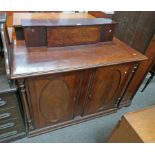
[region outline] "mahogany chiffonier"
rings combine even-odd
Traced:
[[[106,21],[102,19],[92,20],[85,19],[71,20],[62,20],[58,17],[55,21],[47,20],[41,20],[37,18],[34,20],[27,20],[23,19],[18,27],[22,29],[21,33],[24,38],[16,41],[13,47],[13,51],[11,61],[11,79],[15,80],[19,89],[24,111],[28,136],[32,136],[84,121],[117,111],[119,107],[122,98],[138,66],[139,62],[143,61],[147,59],[144,55],[131,48],[116,38],[113,38],[114,25],[112,20]],[[68,14],[68,18],[73,17],[73,15]],[[87,13],[82,16],[86,17]],[[75,13],[74,18],[77,17]]]

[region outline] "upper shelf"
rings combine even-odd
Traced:
[[[32,20],[30,19],[38,20],[53,19],[51,20],[66,19],[71,19],[86,18],[96,18],[88,13],[14,13],[13,16],[13,26],[16,27],[21,27],[21,20],[23,19],[27,19]]]
[[[78,18],[76,19],[54,19],[56,20],[50,19],[41,19],[43,20],[39,19],[22,19],[21,22],[22,27],[44,26],[50,27],[59,26],[88,26],[92,25],[90,26],[96,25],[94,26],[98,25],[115,24],[117,23],[112,20],[107,18]]]
[[[114,32],[116,23],[110,19],[100,18],[79,18],[77,19],[59,19],[55,20],[47,19],[38,20],[30,19],[23,19],[21,20],[22,26],[24,33],[24,37],[26,44],[27,47],[38,47],[45,46],[49,47],[62,46],[79,45],[86,44],[90,44],[100,42],[111,41],[113,37]]]

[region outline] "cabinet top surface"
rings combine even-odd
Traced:
[[[115,38],[114,38],[112,42],[99,43],[87,45],[70,46],[62,47],[56,47],[48,48],[46,47],[26,48],[25,43],[24,41],[17,41],[15,45],[14,46],[13,58],[11,66],[11,77],[12,79],[17,78],[21,78],[48,74],[76,70],[85,69],[102,66],[106,66],[124,63],[131,62],[135,62],[145,60],[146,58],[145,56],[133,49],[127,46],[127,45]]]
[[[79,18],[77,19],[50,19],[39,20],[35,19],[27,19],[21,20],[21,23],[23,27],[36,26],[48,26],[46,27],[51,26],[49,27],[54,26],[79,26],[83,25],[81,26],[92,25],[100,25],[109,24],[113,24],[116,23],[111,20],[112,19],[104,18]]]
[[[13,25],[16,26],[21,26],[21,20],[24,19],[30,19],[28,20],[33,19],[42,20],[42,19],[46,20],[44,19],[51,19],[55,20],[62,19],[72,19],[85,18],[89,19],[87,18],[96,18],[88,13],[14,13],[13,16]]]

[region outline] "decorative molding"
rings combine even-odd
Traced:
[[[26,116],[27,123],[28,127],[28,131],[29,129],[32,130],[34,129],[34,127],[32,123],[30,112],[28,104],[26,91],[25,86],[25,80],[23,79],[18,79],[17,82],[21,97],[21,98],[23,102],[24,109]]]

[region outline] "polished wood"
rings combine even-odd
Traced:
[[[27,20],[22,20],[22,26],[24,33],[24,37],[27,47],[46,46],[50,47],[55,46],[59,46],[74,45],[81,44],[79,45],[94,43],[102,41],[111,41],[113,37],[114,29],[115,31],[116,22],[112,21],[111,19],[97,18],[90,19],[86,19],[82,18],[84,19],[69,19],[49,20],[31,20],[33,19]]]
[[[25,121],[26,125],[25,123],[26,127],[26,130],[27,132],[35,127],[33,126],[32,122],[32,118],[31,120],[32,116],[30,114],[30,108],[29,110],[30,107],[28,103],[28,99],[26,95],[26,91],[25,84],[24,82],[26,82],[22,79],[18,79],[17,82],[19,90],[20,96],[23,104],[25,115],[26,113]]]
[[[54,27],[60,27],[64,26],[62,27],[69,26],[95,26],[111,24],[115,24],[117,23],[110,19],[100,18],[82,18],[78,19],[80,18],[71,19],[73,18],[61,19],[23,19],[22,17],[21,22],[21,26],[24,27],[32,27],[37,26]]]
[[[21,23],[22,19],[24,19],[31,20],[29,19],[36,20],[43,20],[48,19],[46,20],[53,19],[51,20],[66,19],[81,19],[94,18],[93,16],[87,13],[58,13],[54,12],[50,13],[49,12],[47,13],[43,12],[45,13],[14,13],[13,16],[13,25],[15,28],[15,38],[18,40],[24,40],[24,34],[23,29],[21,25],[22,25]]]
[[[43,20],[48,19],[73,19],[77,18],[75,19],[80,18],[94,18],[93,16],[88,13],[14,13],[13,16],[13,26],[18,27],[16,26],[21,26],[21,20],[24,19],[45,19]]]
[[[42,128],[37,129],[29,131],[28,137],[31,137],[36,136],[40,134],[42,134],[53,131],[59,129],[70,126],[71,125],[73,125],[87,121],[100,117],[111,114],[115,112],[117,112],[117,108],[113,109],[110,109],[103,111],[88,115],[82,117],[78,116],[80,117],[75,117],[74,119],[63,122],[48,126],[46,126]]]
[[[73,119],[75,114],[74,114],[76,102],[77,102],[77,89],[79,85],[79,78],[80,76],[78,72],[70,72],[72,73],[67,73],[54,75],[50,76],[34,78],[28,79],[28,87],[30,91],[30,96],[29,96],[32,103],[32,108],[35,122],[34,123],[36,128],[40,128],[46,126]]]
[[[28,27],[24,28],[24,38],[26,42],[26,46],[30,47],[45,46],[46,46],[46,41],[47,43],[46,38],[46,29],[43,27],[36,27],[30,28],[32,27]]]
[[[90,45],[70,46],[62,47],[58,47],[48,48],[44,47],[34,48],[26,48],[24,41],[17,41],[15,45],[14,46],[14,50],[12,58],[13,58],[11,66],[11,77],[12,79],[17,78],[22,78],[53,73],[55,73],[65,71],[77,70],[90,68],[102,66],[106,66],[123,63],[141,61],[146,59],[146,57],[135,50],[130,48],[123,43],[117,39],[115,38],[112,42],[92,44]]]
[[[14,50],[14,60],[19,56],[24,59],[35,54],[31,59],[26,61],[28,64],[24,65],[26,71],[31,63],[31,73],[27,74],[20,74],[20,78],[24,78],[19,80],[19,74],[11,78],[17,79],[24,105],[27,122],[27,130],[29,135],[34,135],[56,129],[67,125],[86,120],[109,113],[116,110],[121,97],[126,88],[126,83],[128,83],[132,76],[128,75],[132,73],[133,64],[146,59],[146,57],[132,49],[129,48],[119,40],[115,39],[113,42],[104,44],[72,46],[68,47],[47,48],[45,49],[50,49],[48,53],[41,50],[46,48],[31,48],[32,52],[20,41],[14,46],[16,50]],[[54,67],[52,73],[51,70],[52,65],[49,65],[46,73],[44,68],[41,72],[36,72],[38,67],[45,66],[47,58],[51,58],[50,63],[53,61]],[[44,56],[44,59],[34,60],[37,55],[41,58],[40,56]],[[36,62],[39,64],[34,71],[32,69]],[[110,96],[103,100],[103,98],[108,91]],[[88,60],[85,56],[94,55]],[[63,68],[59,69],[58,63]],[[39,65],[44,61],[45,65]],[[92,99],[91,101],[90,92],[92,93]],[[22,49],[17,50],[19,46]],[[49,54],[54,54],[54,56],[48,55]],[[28,55],[23,57],[22,54]],[[19,67],[23,67],[21,63]],[[62,64],[60,64],[63,57]],[[70,64],[72,61],[72,68]],[[112,78],[116,79],[111,81]],[[111,49],[111,55],[109,54]],[[20,63],[25,61],[19,61]],[[90,63],[87,66],[86,63]],[[122,65],[122,60],[124,61]],[[66,70],[67,65],[68,69]]]
[[[113,40],[108,42],[103,42],[86,45],[79,45],[60,47],[31,47],[27,48],[24,41],[16,41],[14,44],[11,65],[11,79],[15,79],[17,83],[23,103],[25,119],[27,127],[28,136],[40,134],[70,125],[115,112],[117,111],[120,102],[128,85],[129,85],[131,80],[140,61],[146,60],[146,57],[135,50],[130,48],[116,38],[113,38]],[[102,29],[109,29],[108,25],[103,25]],[[107,35],[109,40],[111,36]],[[105,40],[102,36],[100,39]],[[102,35],[106,32],[102,31]],[[75,35],[71,38],[75,39]],[[97,38],[95,33],[94,37]],[[90,27],[86,25],[88,29]],[[81,35],[80,39],[83,38]]]
[[[31,77],[24,80],[27,88],[24,93],[27,98],[27,103],[25,102],[28,106],[26,111],[27,117],[32,121],[28,123],[28,135],[40,133],[40,128],[42,132],[45,128],[45,133],[48,128],[54,129],[68,125],[73,123],[74,120],[77,121],[88,119],[88,115],[91,118],[113,112],[117,110],[118,103],[121,96],[122,91],[124,91],[125,84],[128,79],[132,77],[127,75],[132,73],[132,63],[128,63],[123,65],[117,65],[105,67],[100,67],[96,69],[92,69],[62,73],[55,74],[51,75],[47,75],[35,77]],[[110,78],[114,78],[112,82]],[[107,80],[107,76],[109,77]],[[85,83],[85,85],[81,84]],[[109,94],[107,97],[107,93]],[[24,100],[26,100],[25,96]]]
[[[138,69],[135,74],[130,84],[127,89],[125,94],[121,102],[120,106],[127,105],[125,104],[131,103],[131,101],[134,96],[140,85],[144,79],[146,75],[150,69],[154,62],[155,58],[155,34],[152,39],[146,52],[146,55],[148,59],[142,62],[140,62]]]
[[[57,46],[64,46],[69,45],[86,44],[95,43],[100,41],[100,27],[95,27],[89,26],[91,27],[85,26],[81,26],[83,27],[67,27],[47,28],[47,45],[48,47]]]
[[[112,109],[117,107],[117,101],[120,96],[120,91],[121,93],[124,86],[124,82],[125,84],[127,80],[127,73],[131,71],[130,68],[132,67],[131,64],[125,64],[123,65],[117,65],[109,67],[105,67],[96,69],[93,76],[91,80],[92,80],[91,88],[90,89],[87,96],[88,96],[87,103],[85,103],[86,109],[85,107],[84,115],[90,114],[95,112],[104,110],[108,109]]]
[[[128,113],[123,116],[121,120],[117,125],[113,131],[108,141],[108,142],[113,143],[151,143],[155,142],[155,131],[154,133],[155,128],[154,124],[155,116],[155,106],[151,106],[147,108],[146,108],[133,112]]]
[[[108,14],[102,11],[88,11],[89,14],[97,18],[112,18],[113,15],[112,14]]]

